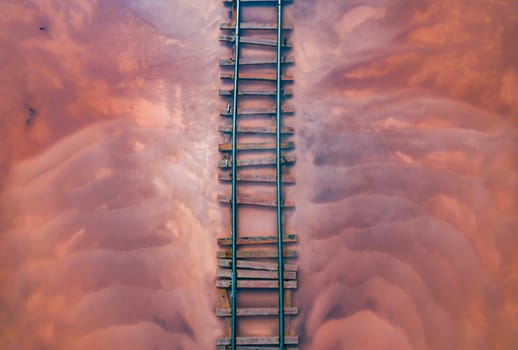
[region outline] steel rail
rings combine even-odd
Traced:
[[[233,94],[232,119],[232,163],[231,167],[232,179],[231,185],[232,189],[231,212],[231,217],[232,255],[231,259],[232,263],[231,302],[231,349],[236,350],[236,341],[237,321],[236,317],[237,305],[237,273],[236,268],[237,262],[236,255],[236,248],[238,235],[237,220],[237,128],[238,106],[239,60],[240,62],[240,30],[241,20],[240,16],[241,0],[235,0],[235,6],[236,10],[235,43],[234,79]]]
[[[279,349],[284,350],[284,288],[283,243],[282,239],[283,233],[282,214],[281,161],[281,101],[282,95],[281,91],[282,77],[282,66],[281,62],[282,56],[282,27],[283,17],[282,19],[283,9],[282,0],[277,0],[277,65],[276,88],[276,170],[277,210],[277,229],[278,251],[278,279],[279,293],[278,297],[279,301]]]

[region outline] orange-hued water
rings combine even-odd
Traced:
[[[292,36],[297,64],[293,67],[296,116],[289,121],[297,130],[297,185],[291,192],[298,207],[287,226],[300,235],[300,287],[294,301],[302,311],[293,326],[302,339],[301,349],[424,350],[510,350],[518,347],[518,102],[518,5],[513,0],[383,0],[296,0],[286,15],[296,28]],[[216,195],[226,190],[216,182],[219,111],[226,103],[217,96],[219,81],[217,60],[230,52],[218,43],[218,24],[228,18],[220,1],[98,0],[5,0],[0,3],[0,79],[0,135],[4,141],[0,151],[0,342],[5,350],[75,349],[210,349],[223,330],[215,315],[215,236],[226,228],[226,211],[216,204]]]

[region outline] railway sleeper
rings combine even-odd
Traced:
[[[276,150],[276,143],[262,142],[256,143],[238,143],[236,149],[239,151],[261,151]],[[220,152],[228,152],[232,151],[233,147],[232,143],[223,143],[218,146]],[[283,142],[279,145],[281,149],[286,150],[295,148],[295,143],[291,141]]]
[[[273,97],[277,96],[277,91],[275,90],[238,90],[238,95],[241,96],[269,96]],[[219,89],[219,95],[222,96],[233,96],[233,89]],[[281,96],[286,97],[290,97],[294,94],[293,93],[291,89],[281,89]]]
[[[242,196],[238,196],[236,204],[240,205],[244,205],[253,206],[266,207],[277,208],[277,200],[273,199],[260,199]],[[231,197],[226,195],[218,195],[218,201],[223,204],[231,205]],[[293,208],[295,207],[294,203],[288,200],[284,200],[282,204],[282,208]]]
[[[238,346],[234,348],[236,349],[234,350],[279,350],[279,347],[263,346]],[[231,346],[216,346],[216,350],[232,350]],[[286,350],[299,350],[299,348],[297,347],[293,347],[288,345],[283,348]]]
[[[277,58],[241,58],[238,65],[253,65],[251,66],[258,65],[277,65]],[[225,59],[221,59],[218,64],[223,67],[233,67],[235,64],[235,58],[229,58]],[[281,64],[294,64],[295,62],[294,58],[290,56],[281,56]]]
[[[278,271],[278,263],[263,262],[237,259],[236,264],[236,268],[244,269],[261,270],[274,271]],[[231,259],[219,258],[217,261],[217,266],[225,268],[232,268],[232,263]],[[298,271],[298,266],[294,264],[284,264],[284,271]]]
[[[244,236],[242,237],[238,237],[235,244],[242,245],[250,245],[265,244],[278,243],[278,236]],[[282,240],[283,243],[298,243],[298,234],[286,234],[288,235],[283,235]],[[230,246],[232,243],[232,237],[221,237],[217,240],[219,245],[226,246]]]
[[[276,22],[267,23],[251,22],[240,22],[240,29],[245,30],[277,30],[278,26]],[[226,23],[220,23],[220,30],[235,30],[236,24],[235,22],[228,22]],[[282,27],[283,30],[292,30],[294,26],[285,23]]]
[[[277,77],[275,74],[255,74],[239,73],[237,77],[241,80],[267,81],[276,81]],[[232,80],[234,79],[234,74],[229,72],[223,72],[220,76],[221,79],[225,79]],[[289,75],[282,75],[280,79],[284,82],[293,82],[294,80],[293,76]]]
[[[248,109],[238,108],[237,112],[237,116],[240,117],[263,116],[268,116],[272,117],[276,116],[276,107],[271,107],[267,109]],[[220,112],[220,116],[229,118],[233,116],[231,104],[227,104],[226,109]],[[296,113],[293,107],[288,105],[281,108],[281,114],[286,115],[290,115]]]
[[[265,280],[269,279],[272,280],[276,280],[280,277],[278,271],[251,270],[249,269],[236,269],[237,279],[260,279]],[[232,269],[220,269],[222,268],[216,270],[216,278],[232,278]],[[297,273],[293,271],[284,271],[283,276],[284,280],[295,280],[297,277]]]
[[[272,166],[276,166],[277,162],[276,157],[266,157],[268,158],[248,159],[238,159],[236,163],[236,167],[241,167],[239,168],[245,167]],[[281,158],[281,165],[293,165],[296,161],[296,157],[292,155],[282,155]],[[232,168],[232,161],[229,159],[223,159],[218,162],[218,168]]]
[[[277,280],[246,280],[242,279],[237,281],[236,287],[240,289],[279,289],[279,284]],[[221,288],[229,288],[233,285],[231,280],[216,280],[216,287]],[[286,280],[282,283],[285,289],[297,289],[298,285],[296,280]]]
[[[246,317],[259,316],[279,316],[279,307],[264,307],[262,308],[237,308],[236,316]],[[231,308],[216,308],[216,316],[221,317],[229,317],[233,314]],[[297,307],[288,307],[284,306],[284,316],[293,316],[297,315],[299,311]]]
[[[276,0],[241,0],[240,3],[246,5],[261,5],[266,4],[277,5],[278,1]],[[235,2],[235,0],[222,0],[225,5],[233,5]],[[293,3],[293,0],[283,0],[281,4],[289,4]]]
[[[240,182],[247,182],[268,183],[277,183],[277,179],[276,175],[256,174],[238,174],[236,180]],[[286,174],[282,174],[281,178],[281,182],[285,184],[294,184],[296,181],[294,177]],[[232,175],[228,172],[218,173],[218,181],[232,181]]]
[[[264,336],[262,337],[236,337],[236,345],[279,345],[279,336]],[[286,345],[297,345],[299,342],[299,336],[284,336],[284,341]],[[219,337],[216,341],[216,345],[230,345],[230,337]]]
[[[236,259],[252,259],[273,258],[277,258],[278,254],[277,249],[263,249],[259,250],[238,250],[236,253]],[[232,252],[229,248],[224,250],[217,250],[217,258],[232,258]],[[283,252],[283,258],[294,258],[298,257],[298,251],[294,250],[285,249]]]
[[[238,134],[239,133],[262,134],[276,134],[276,127],[268,127],[264,126],[264,127],[255,126],[251,127],[243,126],[238,126],[236,130]],[[233,129],[231,125],[220,126],[218,130],[224,133],[232,133]],[[294,134],[294,129],[291,127],[282,127],[280,131],[281,134],[290,134],[290,135]]]

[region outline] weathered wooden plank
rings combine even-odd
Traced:
[[[237,278],[262,279],[278,279],[278,271],[253,270],[249,269],[237,269]],[[217,269],[216,276],[220,278],[231,278],[232,274],[232,269]],[[290,271],[285,271],[283,275],[285,280],[296,280],[296,272]]]
[[[227,291],[222,289],[218,289],[218,295],[220,303],[221,306],[226,309],[231,307],[228,298]]]
[[[228,294],[228,289],[217,288],[217,292],[219,299],[219,304],[222,309],[227,309],[231,310],[231,305],[229,301]],[[227,334],[231,334],[232,324],[230,319],[226,319],[224,323],[225,323],[225,327],[227,330]],[[284,321],[286,321],[290,318],[286,318],[286,320]]]
[[[239,73],[238,77],[242,80],[246,80],[269,81],[276,81],[277,77],[275,74],[260,74],[254,73],[256,74],[246,73]],[[222,72],[220,76],[221,79],[225,79],[232,80],[234,79],[234,74],[231,72]],[[294,77],[290,75],[282,75],[281,80],[285,82],[292,82],[294,81]]]
[[[271,158],[247,159],[237,160],[236,167],[244,167],[267,166],[271,166],[276,165],[276,158],[275,157]],[[289,165],[295,163],[296,157],[292,155],[283,155],[281,158],[281,165]],[[228,159],[223,159],[218,162],[218,167],[223,168],[228,168],[232,167],[232,161]]]
[[[243,5],[262,5],[267,4],[271,5],[275,5],[279,2],[276,0],[242,0],[239,2]],[[222,0],[223,4],[228,5],[226,6],[231,5],[235,3],[235,0]],[[282,0],[282,4],[289,4],[293,3],[293,0]]]
[[[258,143],[237,143],[237,150],[242,151],[255,151],[272,150],[276,150],[276,143],[260,142]],[[220,152],[228,152],[232,151],[232,143],[223,143],[218,146]],[[295,148],[295,143],[291,141],[287,142],[282,142],[280,146],[282,150],[291,149]]]
[[[278,281],[274,280],[237,280],[237,288],[246,288],[246,289],[250,288],[257,289],[275,289],[279,287]],[[231,285],[231,280],[229,279],[227,280],[216,280],[216,287],[221,288],[229,288]],[[289,281],[284,281],[284,288],[289,289],[297,289],[297,280],[291,280]]]
[[[279,345],[279,337],[236,337],[236,345]],[[299,336],[284,336],[284,343],[287,345],[297,345],[299,342]],[[230,337],[221,337],[216,339],[216,345],[229,345],[231,340]]]
[[[257,182],[272,183],[276,183],[277,179],[276,175],[256,174],[237,174],[237,181],[248,182]],[[292,184],[296,182],[295,178],[293,176],[286,174],[282,174],[281,181],[286,184]],[[218,173],[218,180],[223,181],[231,181],[232,177],[230,173],[227,172],[223,173]]]
[[[276,307],[272,307],[268,308],[238,308],[236,314],[238,316],[248,317],[253,316],[274,316],[279,314],[279,309]],[[226,308],[216,308],[216,315],[219,317],[231,317],[231,308],[230,307]],[[285,307],[284,310],[285,315],[289,316],[298,315],[298,307]]]
[[[279,347],[263,346],[237,346],[236,345],[235,350],[279,350]],[[218,345],[220,346],[216,346],[216,350],[232,350],[230,346],[222,345]],[[299,348],[291,345],[287,345],[286,347],[285,345],[285,350],[299,350]]]
[[[278,27],[276,22],[267,23],[253,22],[240,22],[240,29],[245,30],[276,30]],[[220,30],[234,30],[236,25],[234,22],[224,23],[220,24]],[[292,30],[294,26],[285,23],[282,27],[283,30]]]
[[[238,90],[238,95],[241,96],[270,96],[274,97],[278,95],[276,90]],[[233,90],[231,89],[219,89],[219,96],[233,96]],[[293,95],[293,93],[291,89],[284,88],[286,89],[281,89],[281,95],[285,97],[288,97]]]
[[[243,237],[238,237],[236,244],[241,245],[247,245],[268,244],[275,243],[278,241],[277,236],[245,236]],[[283,236],[282,241],[284,243],[294,243],[298,242],[298,235],[294,234],[288,234]],[[218,244],[224,246],[230,246],[232,243],[232,237],[219,237],[218,240]]]
[[[293,292],[293,291],[289,290],[291,291],[286,292],[284,298],[284,303],[285,307],[290,307],[292,306]]]
[[[289,290],[284,291],[284,309],[290,308],[293,307],[293,302],[292,304],[294,290],[291,289]],[[292,317],[286,317],[284,318],[285,328],[286,330],[290,330],[291,328]],[[227,321],[228,323],[228,318]]]
[[[239,65],[273,65],[277,64],[277,58],[240,58]],[[218,62],[220,66],[235,66],[235,58],[229,58],[227,59],[222,59]],[[295,61],[293,57],[289,56],[281,56],[281,64],[293,64]]]
[[[262,250],[238,250],[236,257],[239,259],[251,259],[258,258],[256,259],[267,258],[278,258],[277,250],[271,249],[264,249]],[[232,255],[231,250],[227,249],[225,250],[218,250],[217,255],[218,258],[231,258]],[[298,252],[295,250],[284,250],[282,255],[286,258],[295,258],[298,256]]]
[[[239,258],[236,262],[236,268],[246,269],[265,270],[274,271],[278,270],[278,263],[262,262],[246,260],[239,260]],[[220,258],[217,262],[218,266],[226,268],[232,268],[232,263],[231,259]],[[284,264],[284,271],[298,271],[298,266],[294,264]]]
[[[272,126],[273,127],[254,127],[240,126],[236,129],[238,133],[264,134],[276,134],[276,127]],[[219,131],[225,133],[232,133],[232,125],[219,126]],[[294,134],[294,128],[290,127],[281,127],[281,134]]]
[[[262,46],[271,47],[277,47],[277,39],[268,39],[258,38],[244,37],[240,36],[240,44],[245,44]],[[219,39],[220,41],[230,43],[235,43],[235,35],[222,35]],[[292,44],[284,40],[281,44],[281,48],[287,49],[292,48]]]
[[[269,109],[238,109],[238,117],[264,116],[272,116],[276,115],[276,111],[274,107]],[[282,107],[281,114],[286,115],[290,115],[296,113],[292,106]],[[220,112],[220,115],[227,118],[232,117],[232,112],[230,103],[225,110]]]
[[[242,196],[238,196],[237,199],[237,204],[241,205],[245,205],[265,207],[276,207],[277,203],[276,199],[255,198]],[[225,204],[231,204],[231,197],[226,195],[218,195],[217,199],[220,203]],[[289,200],[285,200],[282,204],[282,208],[294,208],[295,204]]]

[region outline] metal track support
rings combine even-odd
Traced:
[[[282,77],[282,66],[281,62],[282,54],[282,28],[283,20],[282,16],[283,12],[282,0],[277,0],[277,65],[276,88],[276,173],[277,181],[276,185],[277,195],[277,228],[278,250],[278,260],[279,310],[279,349],[284,350],[284,293],[283,244],[282,239],[283,233],[282,214],[281,161],[281,129],[282,125],[281,121]]]
[[[235,47],[234,78],[232,110],[232,163],[231,170],[232,178],[231,185],[232,189],[231,210],[231,215],[232,257],[231,256],[232,264],[231,301],[231,349],[236,350],[236,344],[237,322],[236,314],[237,306],[237,277],[236,264],[237,266],[236,252],[238,235],[237,220],[237,135],[238,97],[239,70],[240,52],[240,46],[241,4],[240,0],[235,0],[236,21],[235,32]]]

